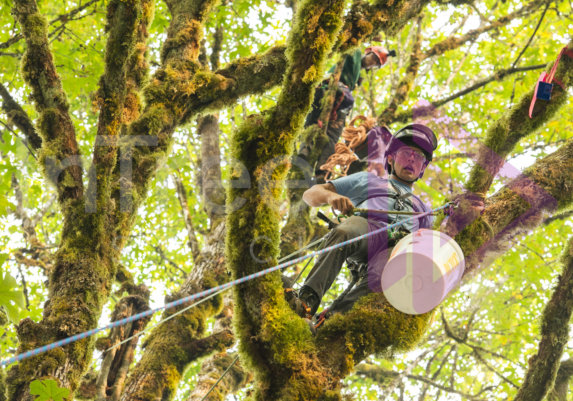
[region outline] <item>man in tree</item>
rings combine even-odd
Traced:
[[[317,183],[323,184],[326,171],[319,169],[335,151],[335,145],[338,141],[345,126],[346,118],[350,112],[354,103],[352,92],[360,82],[360,70],[363,69],[367,71],[383,67],[387,62],[389,57],[395,57],[397,53],[393,50],[389,51],[380,46],[374,46],[366,49],[363,57],[360,49],[356,49],[354,53],[346,57],[339,81],[339,86],[331,114],[328,123],[319,120],[322,109],[322,100],[327,90],[329,81],[329,75],[335,71],[335,65],[329,70],[320,87],[316,90],[311,112],[306,116],[305,127],[317,124],[322,127],[324,123],[328,124],[327,132],[328,142],[323,149],[316,164],[315,175]],[[299,157],[307,160],[310,154],[311,144],[303,143],[299,151]]]
[[[431,129],[421,124],[411,124],[404,127],[393,136],[384,154],[384,165],[390,179],[384,179],[368,172],[361,172],[311,187],[303,194],[303,199],[309,206],[318,207],[328,204],[345,214],[350,214],[355,207],[374,210],[426,212],[430,210],[412,191],[413,183],[422,177],[437,147],[437,138]],[[387,260],[388,248],[394,246],[398,238],[403,237],[405,233],[414,232],[422,228],[432,229],[432,217],[427,217],[404,223],[399,234],[389,239],[386,231],[319,256],[304,285],[298,295],[289,289],[285,290],[290,307],[300,316],[309,319],[315,314],[324,295],[332,285],[346,260],[357,266],[366,264],[367,273],[356,286],[343,299],[320,316],[325,318],[335,313],[349,311],[357,300],[368,293],[381,291],[381,274]],[[389,224],[408,219],[409,215],[377,214],[372,213],[352,215],[331,231],[326,239],[325,247],[331,246],[381,228]]]

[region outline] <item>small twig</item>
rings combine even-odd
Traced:
[[[18,269],[21,276],[22,283],[24,296],[25,296],[26,306],[26,308],[29,312],[30,310],[29,308],[30,304],[28,295],[27,284],[22,271],[20,263],[18,263]]]
[[[522,50],[512,65],[512,68],[516,67],[517,64],[524,53],[532,41],[538,30],[549,7],[550,3],[550,1],[548,0],[546,6],[538,23],[533,33],[529,39],[526,45]]]
[[[35,155],[28,145],[26,141],[19,137],[19,135],[10,127],[2,121],[0,119],[0,124],[1,124],[14,134],[17,138],[21,140],[22,142],[27,148],[32,156],[37,160],[36,156]]]

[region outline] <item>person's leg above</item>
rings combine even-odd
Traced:
[[[367,238],[356,242],[351,243],[332,251],[319,255],[314,266],[300,291],[300,299],[311,309],[310,314],[313,315],[319,307],[321,299],[334,282],[342,267],[348,257],[357,258],[361,256],[366,260],[368,249],[368,243]],[[330,232],[327,238],[324,247],[328,247],[362,235],[368,232],[368,223],[366,219],[356,216],[352,216],[344,221]]]

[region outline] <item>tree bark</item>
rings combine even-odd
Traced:
[[[233,182],[245,180],[248,173],[252,179],[248,189],[234,187],[228,191],[227,205],[240,198],[246,201],[241,208],[229,214],[227,219],[228,233],[226,240],[228,262],[235,278],[258,272],[273,263],[279,251],[279,215],[276,199],[282,188],[271,184],[270,180],[283,180],[289,170],[285,163],[292,153],[297,134],[310,107],[316,83],[322,78],[326,58],[330,53],[342,22],[343,2],[338,0],[324,1],[307,0],[301,3],[289,37],[286,52],[289,62],[282,89],[275,107],[262,116],[254,115],[247,119],[234,135],[231,142],[231,154],[245,166],[247,171],[235,171]],[[243,362],[253,369],[257,381],[255,397],[267,399],[317,399],[322,396],[327,378],[321,374],[308,326],[290,310],[283,296],[281,274],[277,272],[234,287],[236,323],[236,335],[240,341],[239,348]]]
[[[562,272],[558,279],[558,283],[550,299],[543,312],[541,322],[541,340],[539,344],[537,354],[529,358],[529,368],[521,386],[515,398],[516,401],[539,401],[544,399],[554,387],[555,380],[559,370],[565,346],[569,340],[569,326],[573,309],[573,237],[570,237],[560,257],[560,261],[563,266]],[[560,388],[564,381],[568,382],[573,372],[571,361],[567,361],[569,366],[567,379],[560,378]],[[563,374],[568,364],[563,367],[562,374]],[[563,391],[558,387],[556,390]],[[557,391],[553,392],[557,395]]]
[[[549,394],[547,400],[550,401],[567,401],[567,396],[569,392],[569,385],[571,378],[573,375],[573,359],[569,359],[561,362],[555,379],[555,383],[553,388]]]

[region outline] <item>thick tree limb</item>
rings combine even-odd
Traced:
[[[28,44],[28,54],[23,69],[32,87],[37,109],[41,115],[39,127],[43,137],[42,162],[55,154],[57,161],[66,161],[61,158],[69,152],[72,166],[63,171],[58,182],[64,189],[60,196],[65,218],[60,247],[55,256],[53,274],[50,281],[49,299],[45,306],[43,320],[38,324],[26,318],[19,326],[20,351],[25,350],[91,329],[96,327],[116,273],[116,257],[122,248],[115,246],[116,232],[105,225],[111,223],[106,214],[85,213],[82,189],[64,175],[78,167],[75,136],[68,113],[68,105],[53,65],[46,39],[46,21],[28,0],[18,2],[15,8]],[[38,377],[51,377],[58,380],[60,386],[75,390],[91,359],[93,348],[93,339],[86,339],[69,346],[53,350],[39,357],[28,359],[13,367],[9,374],[11,400],[24,400],[30,397],[29,383]],[[113,12],[125,10],[121,7],[110,11],[109,17],[114,20],[116,29],[121,29],[121,19]],[[117,50],[117,36],[110,38],[110,47]],[[108,204],[98,205],[109,213]],[[69,195],[66,188],[78,190]],[[124,66],[126,57],[118,59]],[[81,195],[76,198],[71,197],[77,193]],[[110,177],[101,177],[104,181]],[[120,51],[124,48],[119,44]]]
[[[383,127],[389,125],[393,120],[397,111],[398,106],[406,101],[418,72],[421,61],[421,53],[422,37],[421,33],[422,29],[422,22],[423,18],[419,16],[417,23],[418,25],[408,66],[406,69],[405,77],[399,82],[393,97],[384,111],[377,117],[377,125]]]
[[[195,387],[188,396],[187,401],[201,401],[205,396],[213,385],[222,375],[229,365],[236,357],[236,355],[228,355],[225,351],[206,360],[202,363],[201,370]],[[224,399],[227,395],[235,393],[251,382],[253,377],[251,373],[247,372],[238,360],[226,375],[213,390],[205,400],[210,401],[214,401]],[[213,328],[214,332],[225,330],[230,330],[232,325],[233,307],[232,292],[227,292],[224,297],[224,306],[222,311],[216,318]]]
[[[221,163],[221,158],[219,138],[219,123],[217,115],[210,115],[199,118],[197,124],[197,131],[201,137],[201,183],[203,207],[210,219],[212,225],[224,216],[225,212],[225,190],[222,184]]]
[[[549,102],[538,100],[533,111],[533,118],[529,118],[529,110],[534,88],[525,93],[517,103],[497,121],[489,126],[484,143],[480,147],[476,164],[472,170],[466,186],[468,190],[477,193],[487,193],[494,179],[504,164],[506,158],[520,140],[536,132],[546,123],[552,119],[568,98],[567,93],[559,85],[555,85]],[[563,55],[557,69],[556,76],[566,88],[573,80],[573,58]],[[547,68],[548,73],[554,63],[550,63]],[[573,44],[569,44],[569,48],[573,48]]]
[[[134,371],[139,380],[135,380],[131,374],[125,387],[125,391],[121,398],[122,401],[132,399],[143,400],[147,400],[150,395],[158,395],[158,399],[171,399],[175,394],[176,386],[181,378],[175,369],[165,370],[161,370],[162,366],[156,367],[156,371],[152,366],[148,366],[147,371]],[[195,339],[186,344],[181,344],[179,351],[183,355],[179,355],[181,358],[192,361],[207,356],[216,350],[221,350],[233,346],[234,338],[230,331],[226,330],[201,339]],[[158,383],[153,381],[159,376],[166,376]],[[179,379],[174,383],[169,383],[168,379]],[[168,386],[160,385],[167,381]],[[143,392],[144,388],[150,392]],[[162,387],[159,389],[155,388],[158,386]]]
[[[426,0],[400,0],[393,2],[389,2],[385,0],[379,0],[375,1],[371,4],[365,1],[358,0],[354,1],[348,14],[346,15],[344,27],[339,35],[335,49],[345,53],[358,46],[362,43],[371,39],[381,31],[390,36],[395,34],[407,24],[410,20],[414,19],[429,2]]]
[[[310,185],[309,180],[313,173],[313,169],[318,160],[324,147],[328,141],[327,130],[330,124],[336,124],[336,121],[330,121],[330,117],[336,96],[339,80],[346,57],[341,57],[336,66],[335,70],[331,76],[327,91],[322,100],[322,109],[318,121],[325,122],[322,128],[315,124],[307,127],[301,134],[301,142],[310,148],[310,153],[306,162],[301,158],[296,159],[294,168],[290,169],[288,178],[291,182],[304,180]],[[311,220],[310,213],[311,209],[302,199],[302,195],[307,188],[287,188],[287,196],[289,203],[288,219],[281,232],[280,248],[282,257],[288,255],[307,245],[313,237],[320,233],[320,227]],[[293,157],[297,157],[298,150],[294,150]]]
[[[97,347],[104,353],[101,367],[95,384],[96,388],[96,401],[118,401],[124,386],[129,367],[133,360],[139,337],[134,338],[118,347],[106,352],[107,349],[144,330],[151,317],[147,317],[111,330],[109,336],[98,339]],[[149,309],[149,291],[145,284],[131,289],[137,289],[128,296],[121,299],[116,306],[111,318],[112,321],[120,320]]]
[[[569,325],[573,309],[573,237],[570,237],[560,257],[560,263],[564,267],[557,284],[542,314],[541,327],[541,338],[536,355],[530,358],[528,370],[521,386],[515,398],[516,401],[535,401],[544,399],[553,388],[565,347],[570,337],[569,332]],[[569,367],[569,378],[573,371]]]
[[[247,174],[252,178],[250,188],[233,188],[228,191],[227,205],[239,198],[246,199],[245,205],[227,217],[228,231],[226,240],[228,263],[235,278],[260,271],[274,261],[279,252],[279,216],[276,198],[282,189],[269,181],[285,179],[288,169],[285,158],[292,154],[295,141],[311,103],[316,83],[321,79],[327,57],[330,53],[342,22],[343,1],[337,0],[322,1],[308,0],[300,4],[288,41],[286,52],[289,64],[276,105],[263,116],[255,115],[245,121],[235,134],[231,143],[232,155],[244,165],[247,171],[236,171],[233,179],[244,180]],[[324,394],[328,378],[323,373],[323,368],[317,364],[316,352],[310,341],[311,333],[307,325],[290,310],[283,296],[280,272],[234,287],[237,336],[242,359],[255,372],[257,399],[317,399]]]
[[[59,201],[62,205],[69,200],[78,200],[83,198],[82,168],[79,164],[79,150],[76,139],[75,129],[69,114],[69,104],[53,61],[53,57],[49,47],[47,35],[47,21],[40,13],[34,0],[16,0],[14,4],[14,13],[21,27],[27,46],[22,65],[22,73],[25,80],[32,90],[31,98],[39,115],[38,124],[39,131],[44,141],[42,154],[39,161],[44,169],[48,179],[57,184]],[[57,164],[67,161],[74,161],[73,165],[59,173]],[[69,214],[69,210],[64,210],[64,214]]]
[[[252,379],[252,375],[242,368],[240,361],[236,362],[231,369],[206,398],[204,398],[210,389],[222,375],[237,356],[234,354],[219,354],[205,361],[202,365],[197,384],[187,399],[187,401],[217,401],[225,398],[227,395],[235,393],[246,386]]]
[[[93,163],[90,167],[90,181],[88,185],[88,195],[86,201],[86,207],[92,213],[97,212],[97,205],[106,205],[111,195],[111,184],[109,177],[115,166],[117,158],[117,140],[119,136],[123,120],[123,114],[126,97],[126,77],[128,73],[129,59],[134,50],[137,40],[137,34],[141,22],[142,4],[139,0],[127,2],[118,0],[108,2],[106,31],[108,38],[105,55],[105,70],[99,81],[99,87],[95,99],[99,113],[98,118],[97,133],[98,137],[95,142],[93,152]]]
[[[8,120],[18,127],[26,137],[27,143],[34,150],[40,149],[42,145],[42,139],[37,132],[35,127],[27,113],[24,110],[12,97],[5,86],[0,82],[0,96],[3,100],[2,109],[8,116]]]
[[[216,350],[221,350],[231,345],[234,340],[232,333],[228,330],[223,338],[224,342],[210,342],[212,348],[206,349],[202,337],[207,327],[207,319],[219,313],[222,307],[222,297],[218,296],[189,310],[166,322],[154,329],[144,344],[145,348],[141,359],[136,365],[129,376],[126,391],[122,397],[122,401],[133,400],[143,400],[150,395],[155,395],[160,399],[162,394],[174,394],[185,370],[188,365],[199,357],[204,356]],[[205,241],[206,245],[196,260],[194,267],[177,293],[169,297],[166,301],[174,300],[212,287],[227,280],[224,252],[225,222],[221,221],[213,230]],[[189,303],[164,313],[163,319],[189,305]],[[195,342],[197,347],[204,351],[198,352],[194,346]]]
[[[569,359],[561,362],[555,379],[555,383],[553,388],[549,394],[547,400],[550,401],[567,401],[567,395],[569,391],[569,385],[571,378],[573,375],[573,359]]]

